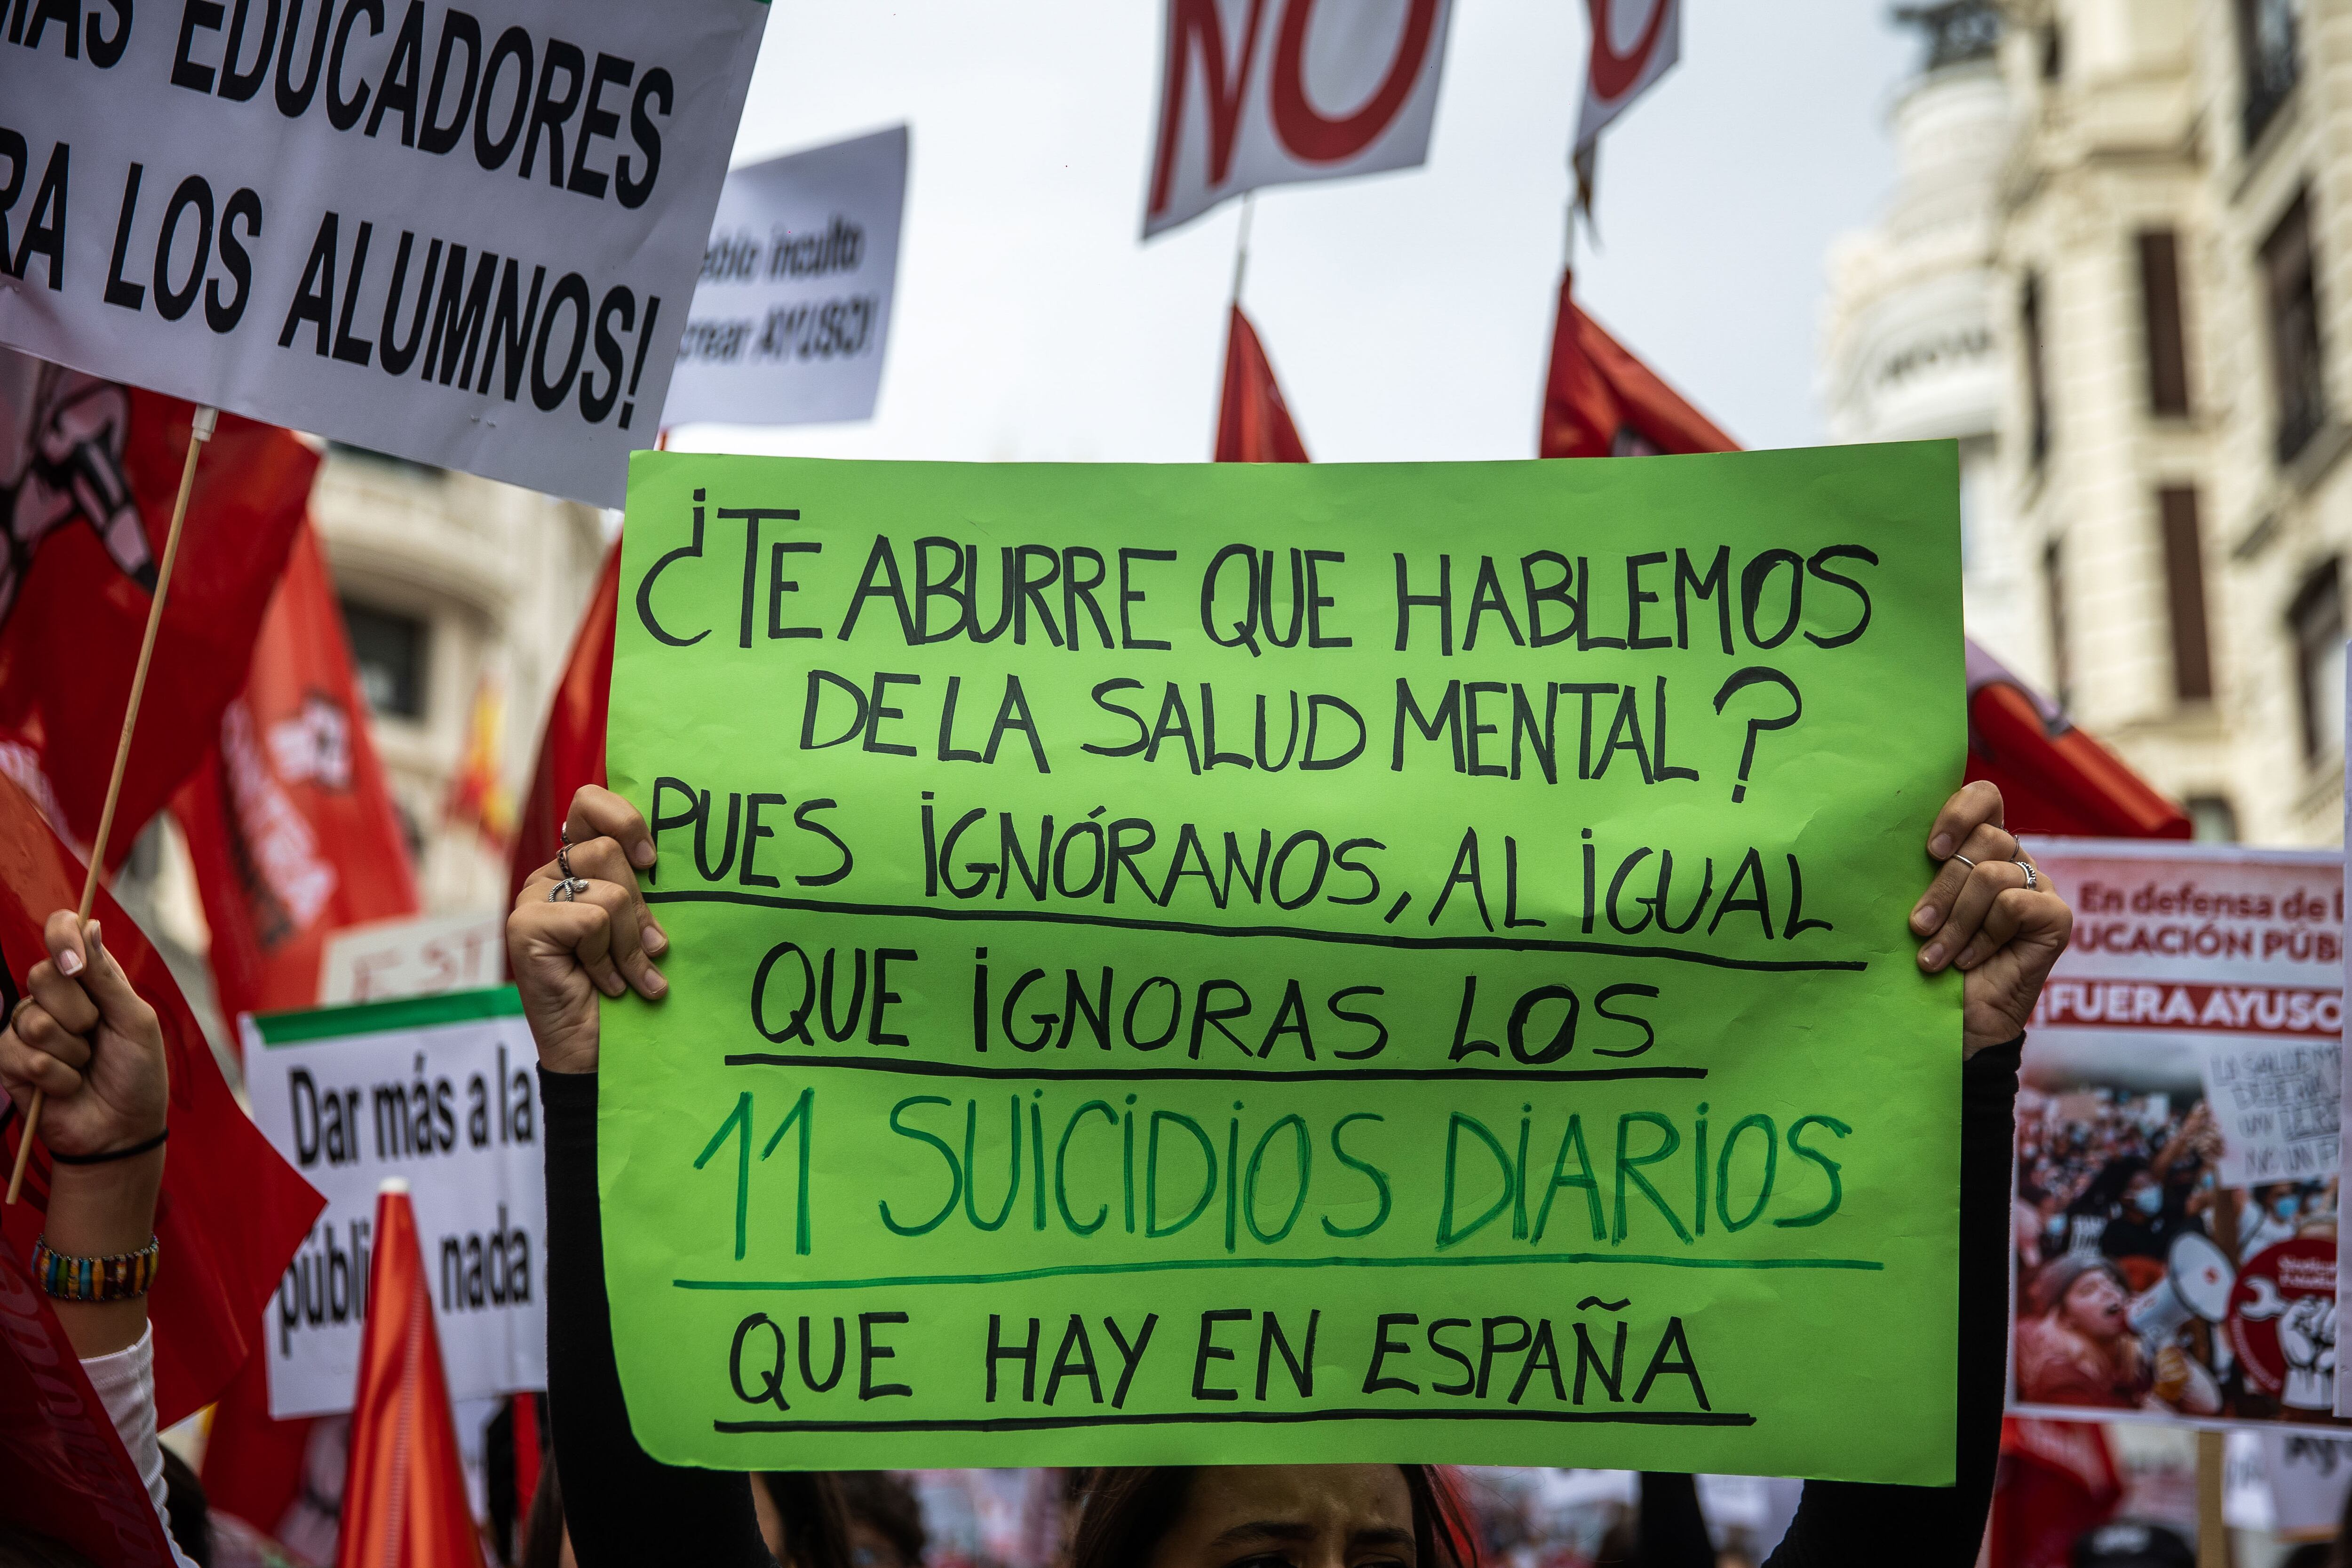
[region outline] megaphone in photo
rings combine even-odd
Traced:
[[[2185,1232],[2175,1238],[2168,1250],[2167,1275],[2136,1301],[2129,1314],[2132,1326],[2153,1348],[2164,1345],[2193,1318],[2219,1323],[2225,1316],[2236,1273],[2224,1250],[2201,1233]]]

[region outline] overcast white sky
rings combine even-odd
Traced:
[[[735,153],[739,164],[906,121],[912,128],[912,163],[895,319],[876,419],[866,425],[764,430],[707,426],[679,433],[678,447],[848,457],[1015,460],[1204,460],[1211,447],[1238,203],[1144,246],[1135,237],[1158,89],[1161,0],[864,0],[853,5],[779,0],[771,17]],[[1419,171],[1270,190],[1259,195],[1245,295],[1313,456],[1328,461],[1530,457],[1562,243],[1567,150],[1584,49],[1584,7],[1575,0],[1456,0],[1430,158]],[[1612,129],[1601,152],[1599,253],[1580,236],[1579,293],[1590,310],[1747,446],[1799,446],[1822,438],[1813,366],[1827,246],[1837,233],[1870,223],[1893,184],[1885,110],[1918,46],[1887,19],[1885,0],[1687,0],[1682,64]]]

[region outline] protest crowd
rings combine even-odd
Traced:
[[[1951,0],[1878,9],[1925,49],[1888,114],[1902,165],[1886,223],[1832,259],[1829,445],[1748,451],[1589,312],[1575,266],[1559,268],[1531,461],[1315,463],[1244,297],[1262,192],[1431,168],[1433,126],[1494,66],[1486,19],[1450,1],[1153,0],[1159,64],[1136,245],[1234,218],[1212,463],[965,463],[745,455],[727,435],[875,421],[896,331],[943,332],[900,263],[937,246],[908,122],[745,163],[766,30],[870,25],[720,0],[0,0],[0,1568],[2352,1568],[2352,1385],[2337,1387],[2344,855],[2279,822],[2334,821],[2346,728],[2344,587],[2319,535],[2349,428],[2328,414],[2321,329],[2334,169],[2262,174],[2263,149],[2321,147],[2352,34],[2335,0]],[[2293,679],[2218,680],[2196,484],[2152,488],[2172,690],[2203,728],[2300,749],[2251,847],[2221,775],[2160,788],[2067,715],[2085,689],[2065,595],[2139,585],[2145,553],[2020,543],[2062,506],[2051,404],[2079,396],[2077,270],[2021,260],[2074,172],[2025,171],[2074,92],[2163,79],[2144,103],[2200,101],[2225,39],[2233,202],[2260,202],[2275,483],[2208,486],[2234,572],[2284,591]],[[1567,262],[1598,251],[1601,148],[1720,20],[1695,0],[1586,0],[1565,167]],[[2225,265],[2152,216],[2130,234],[2132,379],[2183,464],[2207,415],[2180,300]],[[2189,743],[2116,712],[2148,758]]]

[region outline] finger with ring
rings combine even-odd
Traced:
[[[1969,871],[1951,898],[1945,920],[1921,950],[1920,963],[1932,973],[1957,961],[1979,932],[1994,903],[2004,893],[2022,888],[2021,868],[2011,859],[1988,858]]]
[[[598,837],[572,845],[575,875],[611,883],[626,892],[626,905],[641,932],[646,952],[656,956],[667,952],[670,941],[646,906],[637,883],[637,872],[621,844],[612,837]]]
[[[1913,911],[1910,923],[1915,933],[1923,937],[1937,929],[1953,910],[1964,885],[1982,863],[2000,861],[2018,853],[2015,838],[1999,826],[1983,822],[1971,830],[1965,841],[1944,861]]]

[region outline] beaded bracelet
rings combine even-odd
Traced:
[[[32,1273],[45,1293],[55,1299],[89,1303],[101,1303],[135,1300],[145,1295],[153,1281],[159,1253],[159,1242],[154,1239],[139,1251],[100,1258],[73,1257],[54,1252],[44,1237],[37,1241],[31,1261]]]

